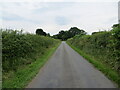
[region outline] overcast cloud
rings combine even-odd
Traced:
[[[0,2],[0,20],[2,28],[23,29],[21,28],[23,28],[25,32],[35,33],[36,28],[41,28],[45,31],[48,32],[53,35],[54,34],[58,33],[61,30],[67,30],[71,28],[69,27],[77,27],[86,31],[90,34],[95,31],[103,30],[107,30],[111,28],[112,25],[118,23],[118,1],[120,0],[110,0],[105,2],[101,0],[89,0],[89,3],[88,0],[78,0],[74,1],[72,0],[68,2],[68,1],[59,0],[55,2],[55,0],[51,0],[51,2],[49,2],[46,0],[39,1],[35,0],[34,2],[30,0],[22,0],[19,2],[12,0],[14,2],[8,2],[11,0],[5,0],[4,2]]]

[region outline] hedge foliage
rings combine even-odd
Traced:
[[[30,34],[23,34],[22,31],[12,30],[2,30],[2,60],[3,72],[7,72],[11,70],[17,71],[16,70],[20,67],[22,67],[27,64],[30,64],[43,54],[44,54],[44,53],[48,48],[52,47],[57,43],[60,41],[53,39],[52,38],[38,35]]]
[[[86,35],[82,36],[78,35],[68,40],[69,43],[78,48],[87,54],[91,55],[92,56],[97,60],[101,60],[100,61],[105,63],[111,67],[119,72],[120,72],[120,28],[118,27],[114,27],[116,28],[112,28],[114,29],[110,31],[106,31],[98,32],[92,35]]]

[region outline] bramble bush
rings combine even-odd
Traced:
[[[120,27],[115,27],[110,31],[105,31],[94,33],[96,34],[88,35],[80,36],[78,35],[68,40],[69,43],[78,48],[87,54],[90,55],[97,60],[101,60],[100,61],[105,63],[111,67],[113,69],[119,72],[120,72]]]
[[[23,65],[31,64],[33,62],[39,57],[49,48],[54,46],[55,44],[59,42],[59,41],[52,38],[38,35],[30,34],[23,34],[22,31],[12,30],[10,30],[6,29],[8,30],[2,30],[2,60],[3,72],[8,72],[12,70],[15,71],[20,67],[25,66]]]

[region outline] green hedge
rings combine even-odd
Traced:
[[[97,60],[99,60],[104,63],[108,65],[113,69],[118,71],[119,73],[120,71],[120,28],[118,27],[114,28],[113,30],[109,31],[98,32],[92,35],[86,35],[82,36],[82,37],[78,35],[68,40],[69,43],[78,48],[87,54],[90,55]]]
[[[22,31],[12,30],[2,30],[2,60],[3,72],[8,72],[12,70],[12,71],[16,71],[19,67],[23,67],[25,65],[30,64],[35,61],[37,57],[39,57],[49,48],[53,46],[60,41],[53,39],[49,37],[47,37],[31,34],[23,34]]]

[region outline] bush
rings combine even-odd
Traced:
[[[44,55],[45,50],[53,46],[57,43],[58,43],[58,41],[49,37],[42,36],[38,35],[30,34],[23,34],[22,31],[12,30],[2,30],[2,54],[3,72],[8,72],[12,70],[16,71],[18,68],[23,66],[27,64],[30,64],[35,61],[37,57],[40,57],[43,53]]]
[[[108,31],[98,32],[94,34],[90,35],[85,35],[81,37],[82,36],[76,36],[71,39],[68,40],[69,43],[76,47],[80,49],[87,54],[91,55],[92,56],[97,60],[101,60],[100,61],[105,63],[111,67],[113,69],[118,70],[116,71],[120,72],[120,28],[118,27],[114,28],[112,29],[114,30]]]
[[[115,57],[116,62],[117,60],[116,64],[118,67],[117,68],[120,72],[120,27],[116,27],[112,30],[113,40],[114,54],[113,54]]]

